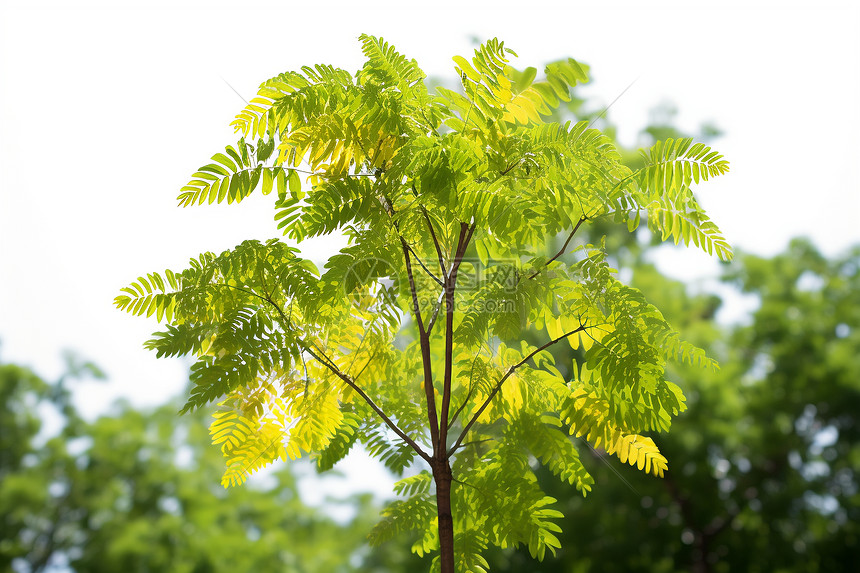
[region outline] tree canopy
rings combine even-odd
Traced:
[[[311,454],[321,469],[331,468],[358,441],[397,473],[420,461],[429,469],[404,478],[395,488],[403,499],[390,505],[371,536],[378,543],[409,529],[420,534],[412,549],[421,556],[440,550],[441,571],[485,571],[484,549],[524,544],[537,559],[559,547],[556,500],[545,493],[535,476],[532,458],[585,495],[594,484],[569,436],[579,436],[640,470],[662,477],[668,462],[647,432],[664,432],[686,404],[682,390],[665,375],[668,360],[715,368],[703,350],[683,340],[641,292],[617,279],[603,242],[575,243],[578,230],[599,221],[612,221],[634,231],[643,219],[662,238],[697,246],[728,261],[732,250],[691,192],[692,185],[727,172],[729,163],[707,145],[683,138],[655,142],[634,170],[626,165],[610,139],[588,123],[545,121],[588,75],[573,58],[547,65],[539,81],[534,67],[519,71],[509,64],[515,54],[496,39],[479,46],[471,60],[454,57],[462,92],[440,87],[430,94],[421,69],[382,39],[361,36],[366,63],[356,74],[322,64],[268,79],[233,123],[241,138],[196,171],[178,197],[181,206],[240,201],[259,188],[264,195],[276,191],[275,218],[287,239],[296,242],[338,231],[349,241],[320,271],[293,245],[281,240],[247,241],[219,255],[207,252],[191,260],[189,269],[142,275],[115,299],[118,308],[167,323],[146,345],[160,356],[194,355],[193,386],[184,412],[218,401],[210,432],[226,458],[225,486],[242,483],[250,473],[271,462]],[[586,359],[562,377],[548,349],[562,342],[583,351]],[[558,253],[546,253],[546,243],[560,233],[567,237]],[[523,336],[529,326],[543,333],[542,343],[529,344]]]

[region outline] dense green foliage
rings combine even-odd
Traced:
[[[558,557],[533,568],[526,554],[494,554],[490,559],[494,571],[566,572],[571,571],[647,572],[704,571],[851,571],[860,558],[858,475],[860,451],[860,247],[829,261],[805,240],[795,240],[786,251],[771,259],[744,254],[725,274],[724,279],[761,301],[749,322],[724,330],[711,322],[720,300],[710,295],[687,296],[684,285],[662,278],[650,265],[636,265],[632,283],[649,295],[689,339],[718,350],[722,369],[713,373],[677,368],[671,375],[686,381],[689,410],[674,423],[672,432],[655,439],[664,453],[683,463],[659,482],[630,475],[622,477],[610,459],[595,452],[585,461],[598,486],[586,502],[570,497],[562,504],[571,518],[565,525]],[[538,477],[552,495],[566,495],[544,471]]]
[[[242,200],[259,187],[265,195],[276,189],[275,218],[287,238],[297,241],[338,231],[349,241],[321,272],[284,241],[247,242],[221,254],[204,253],[181,272],[150,273],[131,284],[115,301],[118,308],[167,321],[165,329],[146,345],[162,356],[193,354],[192,389],[185,412],[216,401],[220,404],[210,431],[228,461],[223,484],[241,484],[250,473],[271,462],[312,454],[321,469],[332,467],[358,441],[398,473],[420,458],[432,470],[405,478],[396,488],[404,499],[389,506],[371,538],[378,543],[410,529],[420,534],[412,549],[421,556],[441,549],[441,570],[485,571],[484,549],[524,544],[537,559],[559,547],[556,502],[536,480],[532,458],[585,495],[594,484],[569,436],[573,434],[647,473],[662,476],[668,463],[646,432],[664,432],[685,405],[681,389],[664,376],[668,360],[714,368],[704,351],[682,340],[638,290],[617,280],[603,243],[569,245],[580,228],[609,220],[635,231],[643,217],[661,238],[698,246],[725,259],[732,257],[728,245],[694,197],[690,186],[726,172],[729,164],[706,145],[682,138],[659,141],[642,154],[639,168],[628,168],[609,138],[586,123],[544,121],[586,77],[584,68],[571,59],[548,65],[540,82],[533,67],[518,72],[507,61],[514,54],[495,39],[479,47],[471,61],[454,57],[463,92],[439,88],[431,95],[418,66],[378,38],[361,36],[366,65],[355,74],[320,64],[268,79],[233,124],[243,137],[198,170],[178,196],[181,206]],[[562,342],[584,352],[585,361],[563,377],[547,349]],[[561,232],[568,236],[561,250],[550,257],[543,245]],[[524,341],[528,326],[544,333],[538,345]]]
[[[126,404],[90,423],[81,419],[71,400],[70,376],[50,385],[23,367],[0,363],[0,571],[43,572],[67,566],[80,572],[157,571],[175,573],[211,573],[235,571],[331,573],[357,571],[390,571],[404,568],[396,553],[368,551],[365,534],[376,518],[366,499],[345,500],[359,512],[348,524],[339,524],[300,503],[293,474],[283,467],[266,479],[271,485],[225,490],[216,483],[223,466],[218,452],[211,448],[201,413],[177,419],[175,403],[150,411],[136,411]]]

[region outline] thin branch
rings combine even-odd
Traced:
[[[331,361],[328,357],[324,355],[320,356],[308,346],[305,350],[324,365],[362,397],[365,401],[384,422],[405,442],[421,457],[430,464],[432,458],[415,442],[397,426],[371,398],[348,376],[342,373]]]
[[[369,365],[378,353],[378,349],[370,356],[364,366],[353,376],[353,380],[357,381],[360,377],[361,375]]]
[[[451,418],[448,424],[448,429],[450,429],[454,424],[467,403],[470,399],[474,390],[475,385],[473,383],[474,371],[474,367],[479,357],[476,355],[472,362],[472,366],[470,373],[469,388],[466,397]]]
[[[424,206],[422,204],[421,209],[422,213],[427,223],[436,251],[442,275],[447,278],[447,272],[444,263],[444,258],[442,253],[440,244],[438,240],[431,220]]]
[[[420,310],[420,306],[418,301],[414,278],[412,270],[411,261],[409,254],[410,248],[404,238],[400,236],[401,243],[404,256],[410,290],[413,306],[413,310],[419,330],[419,334],[423,335],[425,332],[424,325]]]
[[[226,85],[244,102],[248,105],[250,105],[250,104],[245,97],[240,94],[224,77],[219,75],[219,76]]]
[[[304,355],[304,352],[299,352],[302,363],[304,375],[305,388],[304,393],[305,391],[305,398],[307,398],[309,387],[310,380]]]
[[[434,306],[433,312],[430,319],[427,324],[427,331],[428,335],[431,333],[436,321],[444,299],[445,291],[443,290],[439,295],[436,302]]]
[[[516,364],[511,366],[496,384],[491,392],[477,411],[473,414],[471,419],[461,432],[455,443],[448,451],[448,456],[452,455],[460,445],[471,428],[499,391],[506,380],[520,367],[534,356],[540,352],[566,338],[585,329],[585,325],[580,325],[579,327],[560,336],[546,343],[533,351]]]
[[[552,262],[559,258],[564,253],[568,246],[574,235],[580,227],[588,218],[583,214],[567,238],[560,250],[550,259],[545,262],[543,266],[548,266]],[[540,270],[536,270],[527,278],[530,280],[536,277],[540,272]]]
[[[244,292],[261,300],[264,302],[271,302],[265,297],[255,292],[245,288],[227,284],[225,283],[211,283],[206,286],[213,286],[230,288],[236,290]]]
[[[457,248],[445,286],[446,325],[444,359],[445,357],[439,442],[437,447],[440,454],[444,454],[447,446],[447,438],[452,382],[453,360],[453,328],[455,308],[455,293],[458,271],[476,225],[473,219],[471,225],[461,221],[461,228]]]
[[[420,310],[409,253],[408,244],[402,236],[400,238],[404,257],[413,305],[413,310],[419,331],[419,340],[421,349],[424,379],[424,387],[428,418],[428,422],[430,427],[431,441],[434,445],[434,453],[439,437],[439,425],[435,399],[435,390],[432,375],[432,364],[429,334],[424,325]]]
[[[452,477],[452,481],[459,484],[470,487],[474,489],[485,496],[486,496],[486,491],[472,484],[459,479],[455,478]]]
[[[640,492],[613,466],[609,459],[595,448],[584,438],[581,437],[579,439],[589,448],[594,456],[598,459],[620,479],[626,486],[629,489],[641,498]]]
[[[608,110],[610,108],[637,82],[639,78],[637,77],[620,93],[616,96],[614,100],[601,111],[599,115],[592,119],[589,123],[586,129],[588,129],[605,114]]]
[[[521,163],[522,160],[518,160],[520,161],[516,161],[509,166],[507,167],[503,170],[499,171],[500,175],[504,176]]]
[[[313,357],[354,390],[399,437],[411,447],[415,450],[417,454],[429,463],[431,458],[424,450],[397,426],[361,387],[358,386],[353,379],[341,372],[335,363],[314,343],[309,344],[297,336],[296,339],[299,343]]]
[[[490,498],[495,494],[489,494],[486,490],[475,485],[452,477],[452,481],[463,485],[472,488],[480,494],[485,498]]]
[[[412,247],[407,242],[406,245],[409,250],[413,255],[427,275],[440,285],[444,287],[443,281],[433,274],[426,266]]]
[[[467,248],[472,238],[477,224],[473,216],[472,220],[468,230],[468,234],[463,244],[462,252],[456,263],[458,269]]]
[[[283,325],[286,330],[292,330],[291,321],[285,314],[280,306],[272,300],[268,294],[264,296],[247,289],[227,284],[215,284],[212,286],[221,286],[230,288],[244,292],[254,296],[269,304],[274,307],[283,321]],[[319,352],[324,356],[325,354],[314,342],[309,343]],[[300,342],[309,350],[308,344],[303,341]],[[331,365],[327,365],[330,369],[334,362],[331,362]]]
[[[317,176],[328,178],[332,178],[332,175],[324,171],[315,171],[293,167],[285,167],[281,164],[273,165],[268,167],[261,163],[253,168],[246,169],[243,171],[252,171],[260,167],[269,169],[280,168],[308,175]],[[348,173],[344,174],[339,174],[334,178],[349,177],[374,177],[375,173]],[[239,170],[238,173],[244,170]]]
[[[466,397],[457,409],[454,414],[449,421],[448,426],[449,430],[454,424],[471,397],[473,389],[470,387]]]
[[[352,360],[346,370],[346,373],[349,374],[352,367],[357,359],[360,352],[367,337],[367,333],[382,315],[381,313],[377,313],[365,329],[365,336],[363,336],[357,348],[350,355],[354,355]],[[356,381],[360,374],[369,363],[370,359],[369,359],[367,364],[362,368],[360,372],[353,377]],[[375,356],[377,352],[374,352],[371,357]]]
[[[486,439],[475,440],[467,442],[464,442],[459,445],[458,449],[467,447],[471,445],[475,445],[493,440],[495,438],[484,438]]]
[[[439,133],[427,117],[424,111],[424,108],[419,108],[419,110],[426,123],[427,127],[428,125],[437,136],[441,137]]]
[[[389,427],[421,457],[430,464],[431,458],[422,448],[395,424],[362,388],[357,385],[353,379],[341,372],[335,363],[314,343],[305,342],[301,337],[295,335],[295,339],[303,349],[337,376],[353,389]],[[289,329],[290,322],[284,313],[282,308],[269,297],[261,295],[247,289],[230,285],[221,285],[237,289],[257,297],[274,307],[283,321],[283,326]]]
[[[393,205],[386,195],[382,195],[382,199],[384,200],[383,207],[385,211],[392,223],[404,247],[412,253],[419,264],[426,273],[430,277],[441,286],[445,287],[443,281],[432,273],[423,262],[416,252],[400,233],[399,223],[394,219],[395,213],[393,207]],[[410,263],[407,256],[407,267]]]

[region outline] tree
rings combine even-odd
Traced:
[[[202,411],[176,421],[177,404],[167,404],[152,411],[137,411],[127,404],[118,404],[114,412],[90,422],[81,419],[71,400],[68,375],[53,383],[47,383],[24,367],[0,363],[0,549],[0,570],[34,573],[64,569],[93,572],[148,571],[211,573],[234,571],[281,572],[286,565],[291,571],[345,573],[352,571],[388,571],[405,569],[397,552],[382,551],[369,556],[365,540],[366,529],[377,519],[367,499],[348,500],[358,514],[347,523],[339,524],[299,501],[295,476],[283,467],[269,477],[270,486],[239,488],[225,493],[215,478],[223,471],[220,453],[210,447]],[[78,363],[79,374],[94,372],[87,363]],[[60,429],[46,431],[42,418]]]
[[[280,240],[248,241],[219,255],[204,253],[182,272],[151,273],[137,279],[115,300],[117,308],[166,321],[166,327],[145,345],[161,356],[196,355],[186,412],[219,401],[210,432],[226,458],[225,485],[237,485],[260,466],[310,453],[321,469],[331,468],[358,440],[397,473],[417,462],[428,468],[397,483],[396,492],[406,498],[390,505],[370,536],[377,543],[405,531],[418,532],[413,550],[421,556],[438,550],[441,572],[486,570],[483,549],[524,544],[537,559],[558,547],[558,512],[535,479],[531,457],[586,495],[593,483],[568,435],[578,435],[644,471],[661,476],[668,464],[646,431],[668,431],[673,416],[685,408],[682,391],[663,376],[667,359],[715,367],[703,350],[683,341],[641,293],[615,279],[602,243],[571,246],[576,232],[586,224],[609,219],[636,230],[643,214],[654,231],[728,259],[732,250],[693,196],[691,185],[726,172],[729,164],[713,149],[685,138],[658,142],[645,153],[640,169],[626,168],[610,139],[588,125],[543,121],[587,77],[584,68],[572,59],[549,64],[539,82],[534,67],[515,71],[503,43],[492,39],[478,48],[472,61],[454,57],[463,92],[440,88],[430,95],[419,67],[382,40],[360,36],[367,62],[355,75],[324,64],[268,79],[233,124],[242,137],[195,173],[178,198],[181,206],[240,201],[260,186],[264,195],[278,189],[274,216],[287,238],[298,241],[340,230],[349,241],[319,272],[296,248]],[[588,361],[567,381],[555,366],[548,349],[563,342],[584,350]],[[534,346],[521,339],[527,323],[545,331],[545,341]],[[567,239],[556,254],[544,255],[544,243],[562,232]],[[580,257],[569,265],[559,259],[567,251]]]

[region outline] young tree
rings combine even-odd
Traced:
[[[644,471],[661,476],[668,463],[644,432],[669,430],[671,417],[684,409],[683,393],[663,376],[667,359],[715,367],[704,351],[684,342],[639,292],[616,279],[602,244],[570,246],[577,231],[593,220],[610,219],[636,230],[644,213],[652,230],[728,259],[731,249],[693,196],[690,185],[727,172],[729,164],[707,146],[684,139],[661,141],[644,153],[645,166],[634,171],[624,166],[609,139],[585,123],[547,123],[543,120],[587,77],[582,65],[571,59],[548,65],[540,82],[533,67],[519,72],[508,63],[514,53],[494,38],[478,48],[472,60],[454,57],[463,93],[441,88],[429,94],[420,67],[379,38],[360,37],[367,61],[355,75],[324,64],[282,74],[263,83],[255,97],[232,124],[243,137],[195,173],[178,198],[181,206],[240,201],[260,186],[264,195],[276,190],[275,217],[287,238],[297,241],[340,230],[349,241],[319,272],[297,249],[280,240],[248,241],[219,255],[204,253],[181,272],[151,273],[136,280],[115,300],[118,308],[166,321],[166,328],[145,345],[161,356],[196,355],[186,411],[219,401],[210,432],[228,460],[223,485],[241,484],[249,473],[275,460],[313,454],[320,469],[330,469],[358,441],[397,473],[419,460],[429,469],[399,481],[395,491],[405,498],[390,505],[370,536],[377,543],[409,529],[419,533],[412,550],[421,555],[437,551],[440,571],[485,571],[484,548],[525,544],[537,559],[558,547],[556,519],[563,517],[534,479],[533,458],[586,495],[593,485],[568,434],[578,435]],[[584,350],[588,362],[569,381],[560,375],[546,349],[563,342]],[[545,331],[545,343],[533,347],[520,339],[527,324]],[[562,232],[567,237],[561,250],[544,255],[545,242]]]

